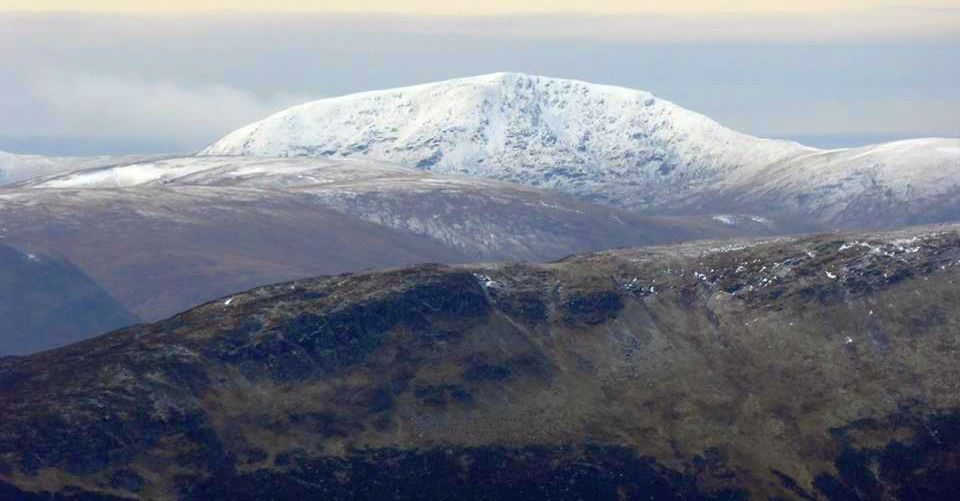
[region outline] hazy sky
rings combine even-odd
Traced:
[[[742,13],[833,13],[887,6],[894,2],[878,0],[738,0],[567,0],[395,0],[257,0],[3,0],[0,5],[10,9],[45,11],[94,11],[161,12],[206,11],[299,11],[395,13],[437,15],[487,15],[545,13],[585,13],[600,14],[623,13],[656,13],[694,15],[735,12]],[[957,6],[955,0],[902,0],[911,7],[934,8],[949,8]]]
[[[236,127],[293,104],[320,97],[498,71],[517,71],[643,88],[750,134],[792,138],[823,145],[840,145],[922,135],[960,136],[960,14],[955,1],[737,1],[636,2],[616,1],[390,1],[356,0],[348,2],[288,1],[0,0],[0,149],[53,154],[196,150]]]

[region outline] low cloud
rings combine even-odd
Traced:
[[[170,15],[0,14],[0,145],[0,149],[28,153],[66,154],[188,151],[200,149],[229,131],[292,105],[318,98],[500,71],[519,71],[644,89],[747,133],[765,136],[843,134],[958,135],[956,115],[960,101],[960,15],[908,6],[887,3],[860,15],[849,13],[834,16],[720,15],[709,17],[652,15],[592,16],[576,15],[445,17],[382,15],[283,15],[221,14],[206,16]]]
[[[239,89],[223,85],[184,85],[169,81],[149,82],[138,77],[126,77],[74,74],[66,75],[49,73],[35,78],[27,84],[34,100],[43,110],[53,129],[46,132],[59,135],[117,139],[122,138],[141,140],[152,138],[179,145],[186,149],[198,148],[241,126],[293,105],[310,99],[287,95],[261,96]]]

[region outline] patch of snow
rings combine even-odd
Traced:
[[[474,274],[475,278],[479,280],[482,286],[486,288],[496,289],[496,288],[500,287],[500,284],[488,276],[481,274]]]

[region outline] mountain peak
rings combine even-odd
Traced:
[[[863,221],[876,226],[875,212],[879,207],[911,222],[929,222],[928,202],[950,199],[960,190],[955,169],[960,155],[956,140],[921,139],[853,149],[824,151],[791,142],[762,139],[733,131],[708,118],[639,90],[557,78],[503,72],[321,100],[289,109],[232,133],[205,150],[201,155],[237,155],[261,157],[346,157],[382,160],[437,173],[482,177],[560,191],[590,201],[650,214],[758,213],[758,205],[775,218],[818,220],[832,227],[856,227]]]
[[[803,148],[792,143],[761,140],[726,129],[710,119],[639,90],[547,77],[505,72],[320,100],[292,108],[236,131],[206,149],[201,155],[360,157],[391,161],[435,172],[478,176],[550,188],[627,207],[647,207],[688,196],[683,186],[716,173],[734,171],[779,160]]]
[[[579,86],[602,87],[613,89],[619,89],[636,93],[642,93],[646,91],[624,87],[593,83],[582,80],[524,73],[520,72],[502,71],[498,72],[455,78],[422,85],[445,85],[459,83],[466,83],[502,85],[510,85],[518,83],[527,84],[564,85]]]
[[[466,77],[462,78],[462,80],[474,80],[481,81],[502,82],[514,80],[526,79],[549,78],[540,76],[517,72],[501,71],[502,72],[497,72]]]

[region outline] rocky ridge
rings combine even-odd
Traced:
[[[960,234],[956,225],[879,233],[691,244],[580,255],[550,264],[434,265],[279,284],[227,297],[156,324],[136,327],[51,352],[0,361],[0,404],[7,424],[0,430],[0,492],[22,496],[166,499],[325,497],[462,498],[491,499],[514,493],[537,498],[778,499],[946,499],[960,490],[955,457],[960,450],[960,369],[955,362],[960,329]]]

